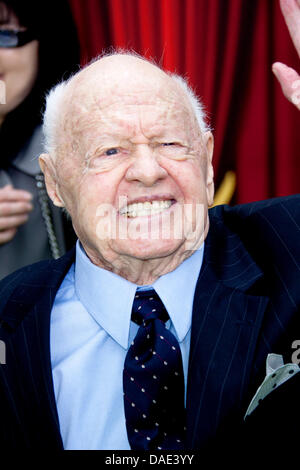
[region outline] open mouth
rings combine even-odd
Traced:
[[[165,200],[157,200],[141,202],[135,202],[128,205],[119,210],[121,216],[122,215],[131,218],[147,216],[151,216],[163,212],[171,207],[176,201],[173,199],[167,199]]]

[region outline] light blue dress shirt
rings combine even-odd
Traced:
[[[130,344],[137,332],[138,326],[131,321],[131,311],[135,293],[138,286],[113,273],[98,267],[91,262],[78,242],[76,248],[76,262],[72,265],[56,295],[51,315],[50,342],[51,358],[54,388],[64,449],[107,450],[130,450],[126,429],[124,410],[122,376],[125,357]],[[178,339],[182,354],[186,389],[192,311],[195,288],[202,262],[204,245],[173,271],[161,277],[153,283],[153,287],[163,302],[170,316],[167,325]]]

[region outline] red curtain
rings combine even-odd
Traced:
[[[286,101],[271,71],[271,63],[278,60],[297,68],[298,61],[281,14],[278,0],[70,0],[71,5],[78,28],[82,51],[82,64],[112,46],[134,50],[147,57],[152,57],[166,69],[187,76],[191,85],[204,102],[215,137],[214,168],[218,187],[227,169],[236,171],[237,187],[233,202],[241,203],[300,192],[300,119],[292,104]]]

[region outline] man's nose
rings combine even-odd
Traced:
[[[137,181],[142,183],[146,186],[152,186],[158,181],[167,177],[167,171],[160,165],[154,150],[147,144],[137,144],[134,153],[134,158],[133,162],[128,169],[126,173],[126,177],[127,181]]]

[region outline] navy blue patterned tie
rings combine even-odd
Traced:
[[[128,351],[125,361],[123,375],[124,402],[127,432],[130,445],[132,450],[176,450],[184,449],[185,414],[184,405],[184,380],[181,353],[179,345],[174,335],[165,326],[165,322],[170,318],[162,302],[154,290],[137,291],[134,301],[132,312],[132,320],[140,325],[137,334]]]

